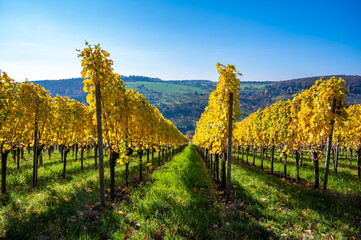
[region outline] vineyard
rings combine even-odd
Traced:
[[[296,95],[290,100],[280,101],[257,111],[240,121],[239,95],[241,88],[240,74],[234,65],[217,64],[219,80],[197,125],[192,146],[184,135],[137,91],[126,89],[125,84],[113,70],[110,54],[97,45],[86,44],[84,50],[78,50],[88,105],[58,95],[53,98],[43,87],[27,81],[18,84],[4,72],[0,76],[0,134],[1,170],[0,238],[11,239],[306,239],[361,239],[361,105],[347,106],[345,100],[348,93],[343,78],[319,79],[312,87]]]
[[[232,116],[232,111],[239,113],[237,97],[233,100],[233,94],[237,95],[239,91],[239,81],[236,77],[237,73],[233,65],[229,65],[223,68],[218,64],[218,70],[221,75],[217,88],[210,97],[209,104],[198,123],[193,142],[202,150],[211,171],[219,180],[219,158],[221,158],[221,182],[223,187],[230,183],[230,175],[226,177],[226,173],[230,171],[230,167],[226,170],[225,161],[229,166],[232,152],[237,152],[237,160],[241,154],[241,160],[249,163],[250,150],[253,154],[252,165],[255,165],[255,160],[257,148],[260,152],[261,161],[260,168],[264,169],[264,160],[268,159],[267,155],[269,152],[270,172],[274,172],[275,151],[280,152],[280,160],[284,162],[284,182],[287,178],[287,159],[290,154],[294,157],[297,172],[296,181],[300,182],[299,169],[303,161],[303,155],[307,153],[312,160],[314,168],[314,188],[319,189],[319,167],[321,160],[325,155],[325,163],[323,185],[323,189],[327,189],[327,184],[331,153],[332,151],[334,170],[337,174],[339,154],[341,150],[350,152],[350,167],[352,167],[353,152],[356,156],[357,178],[361,179],[361,152],[360,105],[347,106],[345,102],[347,91],[345,87],[345,81],[341,78],[320,79],[310,88],[295,96],[292,100],[280,101],[262,110],[259,110],[240,122],[235,123],[233,139],[232,138],[232,129],[233,123],[240,115]]]
[[[298,184],[316,189],[320,189],[320,169],[323,169],[322,189],[327,190],[330,175],[332,188],[330,193],[344,194],[354,200],[354,209],[358,209],[353,217],[355,230],[360,234],[359,210],[360,206],[361,150],[360,105],[347,106],[345,99],[347,94],[346,83],[342,78],[319,79],[312,87],[296,95],[290,100],[277,102],[262,110],[260,109],[241,121],[236,123],[240,113],[238,105],[240,80],[236,76],[243,76],[235,70],[235,66],[229,64],[225,66],[218,64],[217,69],[220,75],[216,90],[210,95],[209,102],[197,125],[193,140],[208,169],[210,174],[225,192],[227,202],[231,200],[231,183],[238,180],[233,178],[232,169],[235,165],[234,161],[240,162],[249,166],[258,167],[267,174],[273,174],[280,177],[280,181],[285,184],[289,181],[294,184]],[[331,155],[332,156],[334,173],[330,174]],[[333,239],[334,235],[327,236],[321,234],[320,238]],[[348,160],[341,163],[341,155]],[[315,238],[304,233],[303,237]],[[321,202],[325,201],[325,198],[315,200]],[[317,209],[323,211],[324,206]],[[287,233],[282,237],[290,237]],[[340,234],[340,238],[346,237]],[[265,199],[273,196],[268,195]],[[303,215],[298,215],[303,219]],[[288,222],[290,227],[292,222]]]

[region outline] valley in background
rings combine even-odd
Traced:
[[[174,123],[183,134],[193,135],[196,124],[208,103],[209,94],[216,88],[217,83],[207,80],[164,80],[142,76],[121,76],[122,80],[126,82],[126,88],[134,89],[145,96],[152,105],[156,106],[165,117]],[[260,108],[262,109],[280,100],[290,99],[293,95],[311,87],[320,76],[313,77],[294,79],[283,81],[241,81],[240,106],[242,113],[240,120],[246,117]],[[86,104],[86,97],[87,93],[83,91],[83,78],[70,78],[72,79],[50,80],[41,80],[33,82],[42,86],[50,92],[52,97],[57,95],[66,96]],[[335,75],[346,80],[349,93],[347,97],[347,103],[350,105],[361,103],[361,76],[347,75]],[[326,79],[331,76],[325,76]]]

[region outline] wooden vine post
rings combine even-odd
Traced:
[[[229,102],[228,121],[228,132],[227,151],[227,173],[226,192],[226,200],[228,201],[230,198],[231,178],[231,170],[232,150],[232,127],[233,103],[233,94],[232,91],[229,95]]]
[[[96,86],[96,108],[97,128],[98,143],[99,157],[99,170],[100,190],[100,195],[101,203],[104,207],[105,203],[105,192],[104,173],[103,152],[103,142],[102,129],[101,108],[101,95],[100,86],[99,82]]]
[[[329,169],[330,155],[332,148],[332,142],[333,132],[335,120],[332,118],[330,121],[331,129],[330,133],[328,137],[327,147],[326,152],[326,156],[324,174],[323,189],[325,190],[327,189],[328,175]],[[331,110],[332,114],[335,114],[336,104],[336,99],[333,99],[332,101]]]

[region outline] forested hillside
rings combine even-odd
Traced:
[[[127,83],[125,88],[130,88],[135,90],[144,95],[152,105],[156,106],[166,118],[172,121],[184,135],[188,131],[194,132],[196,122],[207,105],[209,94],[216,88],[216,83],[208,80],[175,80],[165,81],[158,78],[153,78],[141,76],[122,76],[121,78]],[[273,81],[253,82],[241,81],[240,106],[242,113],[241,120],[258,109],[266,107],[279,100],[291,98],[293,94],[299,93],[304,89],[310,88],[319,77],[310,77],[283,81]],[[57,94],[75,99],[86,104],[86,94],[83,90],[83,78],[71,78],[73,79],[51,80],[34,81],[49,91],[53,97]],[[361,76],[341,75],[336,75],[346,80],[349,93],[347,97],[347,104],[354,104],[361,103]]]

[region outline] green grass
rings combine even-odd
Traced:
[[[293,239],[298,239],[312,236],[316,239],[354,239],[361,239],[361,192],[360,181],[355,177],[356,169],[348,166],[348,162],[341,156],[339,169],[339,173],[334,173],[331,166],[328,188],[331,189],[326,191],[316,190],[311,186],[306,188],[309,184],[313,185],[313,168],[310,160],[306,158],[303,166],[300,170],[300,175],[302,182],[299,184],[289,180],[282,182],[283,162],[276,162],[274,166],[276,175],[270,175],[270,164],[269,160],[264,162],[265,170],[260,170],[260,159],[258,155],[256,159],[256,166],[252,166],[235,161],[232,170],[232,176],[233,184],[237,186],[237,194],[246,206],[246,214],[252,217],[253,220],[272,231],[278,238]],[[289,156],[287,169],[289,177],[296,178],[296,173],[295,160]],[[320,170],[320,181],[323,177],[323,167]],[[252,162],[252,156],[248,159]]]
[[[243,208],[241,203],[228,209],[222,200],[218,199],[218,192],[216,192],[205,167],[196,153],[194,146],[188,146],[181,154],[177,155],[174,159],[152,174],[137,188],[130,193],[129,198],[117,204],[112,213],[112,217],[104,221],[104,226],[114,226],[107,228],[109,233],[103,236],[112,239],[123,239],[126,235],[134,239],[144,239],[157,237],[161,236],[165,239],[238,239],[245,232],[257,232],[258,236],[265,237],[273,236],[272,234],[258,224],[253,222],[248,218],[244,218],[239,213],[237,207]]]
[[[256,90],[254,89],[259,90],[264,90],[264,89],[267,84],[263,83],[256,83],[258,82],[252,83],[242,83],[241,81],[241,90]],[[248,89],[245,89],[246,88]]]
[[[75,161],[72,153],[68,153],[66,179],[62,179],[62,168],[63,164],[60,160],[60,154],[56,150],[50,161],[44,156],[44,164],[38,169],[38,181],[39,187],[32,189],[32,155],[25,154],[25,160],[21,160],[20,167],[18,171],[15,164],[12,160],[8,162],[7,184],[8,194],[1,197],[0,208],[0,237],[5,236],[10,239],[24,238],[29,239],[56,239],[61,238],[66,239],[78,231],[80,226],[79,223],[69,224],[69,218],[77,214],[78,211],[86,212],[88,203],[96,203],[99,199],[99,185],[98,181],[99,171],[94,168],[94,157],[90,156],[84,160],[84,171],[80,171],[80,160]],[[125,177],[125,165],[116,164],[115,186],[124,187]],[[138,161],[134,161],[130,163],[130,183],[132,184],[139,174]],[[105,157],[105,179],[106,189],[109,185],[109,172],[108,163],[109,157]],[[143,162],[146,162],[146,156],[143,156]],[[159,156],[156,152],[155,157]],[[109,189],[105,192],[108,193]]]
[[[300,171],[302,183],[295,183],[291,178],[295,176],[292,157],[288,167],[289,179],[284,183],[280,174],[272,175],[268,171],[259,169],[260,158],[255,159],[257,166],[251,166],[233,160],[232,171],[232,201],[226,203],[221,189],[212,181],[208,171],[195,150],[194,146],[190,145],[168,162],[145,175],[144,180],[138,184],[132,184],[129,189],[124,187],[124,166],[117,164],[116,171],[117,198],[112,202],[107,196],[107,208],[101,208],[99,204],[98,171],[93,167],[94,161],[92,156],[86,159],[84,172],[80,172],[80,162],[75,162],[70,152],[67,178],[63,180],[61,176],[62,164],[59,160],[59,154],[55,154],[50,161],[44,158],[44,166],[39,168],[39,188],[28,188],[31,183],[31,160],[23,161],[20,171],[16,170],[14,162],[9,162],[9,176],[8,183],[9,195],[2,197],[0,208],[0,235],[9,239],[146,239],[270,239],[352,239],[361,239],[360,225],[361,217],[360,183],[354,176],[355,168],[347,167],[348,162],[341,160],[340,173],[330,176],[330,190],[326,191],[316,190],[311,187],[306,187],[306,183],[313,183],[311,161],[306,159]],[[137,182],[138,164],[135,160],[130,167],[132,182]],[[106,158],[105,167],[106,186],[109,186],[108,156]],[[279,173],[283,172],[282,162],[275,162],[275,170]],[[265,160],[265,167],[269,169],[269,163]]]
[[[346,157],[346,151],[345,154],[340,154],[339,159],[338,169],[338,173],[334,172],[332,157],[331,155],[331,161],[329,168],[328,189],[336,192],[340,194],[350,194],[361,195],[361,186],[360,182],[357,178],[357,164],[355,155],[353,158],[352,166],[350,168],[349,161],[349,151],[347,154],[347,160]],[[304,153],[303,156],[303,166],[300,166],[299,174],[302,182],[312,185],[314,184],[314,170],[313,163],[310,158],[308,154]],[[287,159],[287,177],[295,180],[297,175],[296,174],[296,162],[294,157],[290,154]],[[283,177],[284,167],[283,161],[281,161],[279,153],[275,151],[274,173]],[[263,167],[266,172],[271,171],[270,153],[268,150],[267,158],[264,159]],[[324,158],[319,166],[320,181],[320,185],[322,188],[324,173]],[[258,149],[257,155],[255,161],[256,167],[261,165],[260,153]],[[251,150],[249,153],[249,163],[252,164],[253,160],[253,153]],[[244,154],[244,161],[246,161],[246,154]],[[241,154],[237,157],[241,158]]]
[[[123,210],[125,213],[124,217],[132,228],[138,223],[142,226],[138,231],[127,232],[136,239],[144,239],[148,237],[153,239],[157,234],[162,236],[166,239],[221,239],[238,237],[238,233],[237,229],[247,228],[249,223],[245,222],[241,223],[239,217],[233,220],[228,218],[228,211],[223,211],[224,207],[222,203],[217,201],[217,194],[205,168],[195,151],[194,146],[188,146],[181,154],[177,156],[162,169],[154,172],[143,186],[137,189],[131,193],[130,200],[119,206],[118,210]],[[116,236],[123,239],[124,231]],[[125,220],[118,220],[120,225]],[[123,225],[125,230],[127,225]],[[227,225],[228,221],[232,222]]]
[[[165,239],[237,239],[245,232],[257,232],[258,236],[267,237],[273,235],[258,224],[253,222],[248,218],[243,218],[235,209],[242,208],[241,202],[236,208],[226,209],[224,204],[209,177],[207,171],[196,152],[194,146],[188,146],[183,152],[175,156],[174,159],[147,176],[139,186],[134,186],[127,190],[123,188],[119,193],[122,197],[113,202],[108,202],[108,207],[102,210],[97,203],[99,197],[98,192],[97,171],[89,169],[83,173],[74,173],[65,180],[57,180],[35,189],[26,189],[22,192],[13,191],[1,207],[2,219],[2,231],[7,238],[46,239],[123,239],[127,237],[138,239],[154,238],[161,236]],[[118,166],[118,183],[122,181],[119,177],[120,166]],[[88,160],[92,163],[92,159]]]
[[[127,89],[132,89],[139,90],[139,86],[143,86],[149,89],[165,93],[185,93],[192,92],[192,93],[196,92],[201,93],[205,92],[209,92],[209,90],[207,90],[191,86],[182,85],[170,83],[160,82],[129,82],[125,85]]]

